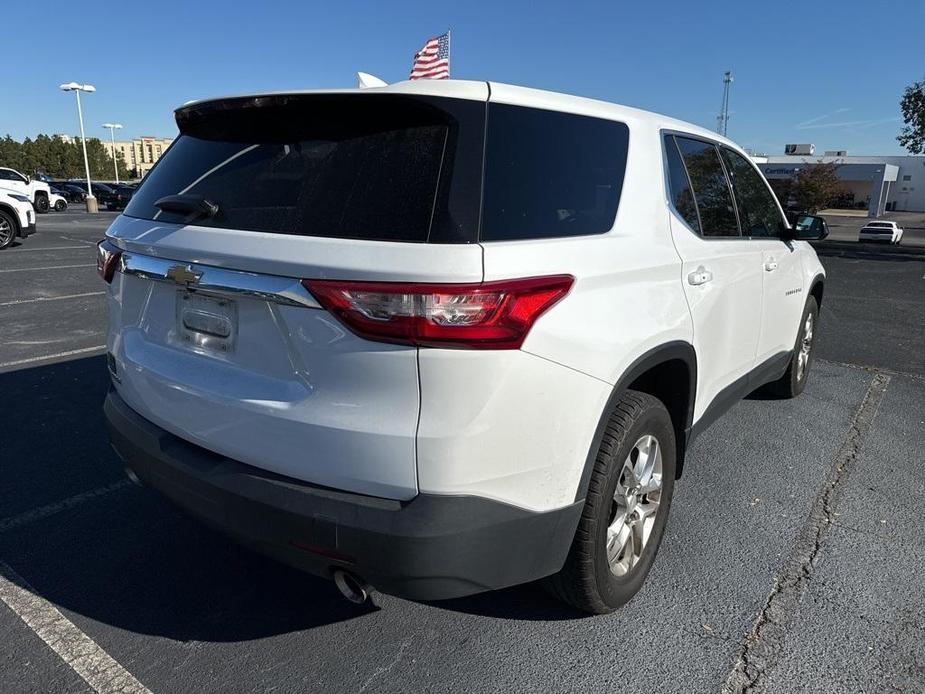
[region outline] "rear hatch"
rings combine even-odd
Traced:
[[[106,235],[123,253],[109,293],[111,363],[118,392],[141,415],[178,436],[233,459],[319,485],[403,500],[417,494],[415,440],[419,409],[417,347],[364,340],[323,309],[299,280],[356,280],[386,282],[481,282],[482,254],[477,237],[487,86],[483,83],[455,83],[451,96],[390,91],[294,94],[228,99],[192,104],[176,112],[180,136],[152,170]]]

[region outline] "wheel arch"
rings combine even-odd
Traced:
[[[697,368],[696,352],[691,344],[683,341],[673,341],[651,349],[640,356],[627,368],[614,387],[600,418],[586,459],[576,495],[576,500],[584,499],[596,458],[607,423],[623,394],[628,390],[641,390],[663,401],[671,416],[676,436],[677,452],[676,476],[680,478],[692,423],[696,390]]]
[[[43,189],[34,190],[32,201],[35,213],[44,213],[48,211],[52,208],[50,198],[49,192]],[[44,210],[38,209],[43,206],[41,202],[43,199],[44,203]]]
[[[819,274],[811,281],[810,286],[809,294],[816,299],[817,307],[821,309],[824,290],[824,275]]]
[[[20,236],[22,231],[22,227],[17,210],[11,206],[4,203],[0,203],[0,210],[8,214],[12,218],[15,232],[15,236]]]

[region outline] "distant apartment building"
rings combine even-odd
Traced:
[[[117,155],[120,152],[127,168],[131,173],[135,168],[133,154],[133,141],[115,141],[114,145]],[[112,143],[102,140],[103,144],[107,151],[111,153]],[[136,174],[136,177],[140,177],[140,174]]]
[[[136,176],[141,177],[145,176],[172,142],[171,138],[163,138],[147,137],[143,137],[132,140],[132,168],[134,168]],[[126,159],[127,164],[130,160]]]
[[[105,136],[99,138],[107,153],[112,155],[113,145],[117,154],[121,153],[126,166],[135,178],[141,178],[145,176],[172,142],[172,138],[158,138],[151,136],[144,136],[128,141],[118,141],[112,142]],[[78,136],[72,136],[61,133],[57,133],[52,136],[69,144],[80,141]]]
[[[116,152],[121,154],[129,171],[133,173],[135,178],[140,178],[146,175],[167,148],[172,142],[172,138],[159,138],[148,136],[144,136],[130,141],[116,141],[114,145]],[[107,151],[111,151],[112,143],[102,139]]]

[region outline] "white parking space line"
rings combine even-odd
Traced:
[[[96,242],[91,241],[87,241],[77,238],[75,238],[63,235],[59,235],[62,240],[72,241],[75,242],[80,243],[86,246],[95,246]]]
[[[13,300],[5,302],[0,302],[0,307],[32,303],[38,302],[53,301],[104,295],[106,291],[100,291],[96,292],[88,292],[49,297],[40,297],[32,299]]]
[[[105,349],[106,345],[97,345],[97,346],[65,351],[52,354],[5,362],[0,362],[0,368],[10,367],[30,363],[45,361],[58,358],[99,351]]]
[[[79,268],[86,267],[96,267],[96,263],[91,263],[87,264],[63,265],[24,268],[4,269],[0,271],[0,273],[7,273],[18,272],[35,271],[59,269]]]
[[[39,596],[33,588],[5,562],[0,561],[0,599],[73,670],[98,694],[120,694],[151,693],[148,689],[49,602]]]
[[[8,531],[75,507],[97,498],[128,487],[131,483],[128,479],[123,479],[116,482],[81,493],[51,504],[35,508],[15,516],[0,519],[0,532]]]
[[[59,250],[81,249],[82,250],[86,248],[87,244],[82,245],[62,246],[56,246],[44,248],[34,248],[18,249],[14,252],[17,255],[24,252],[39,252]]]

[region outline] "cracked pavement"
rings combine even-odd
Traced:
[[[124,484],[120,468],[106,442],[99,409],[108,383],[103,358],[89,351],[53,362],[17,365],[0,374],[0,402],[14,414],[0,448],[0,559],[152,692],[295,691],[356,692],[565,692],[604,688],[625,692],[925,692],[925,360],[925,261],[822,257],[829,272],[816,362],[805,394],[792,402],[753,397],[738,404],[696,442],[678,486],[663,547],[645,587],[629,605],[609,617],[586,617],[567,610],[533,585],[431,605],[377,595],[373,605],[356,606],[343,600],[332,585],[253,554],[181,515],[154,493]],[[104,317],[94,272],[75,268],[0,275],[4,301],[73,294],[72,300],[0,306],[0,326],[24,318],[0,349],[0,363],[27,359],[48,350],[85,349],[99,343]],[[0,603],[0,692],[86,692],[90,688],[4,605]],[[72,214],[41,217],[40,233],[0,257],[7,266],[33,267],[93,263],[92,245],[107,221]]]

